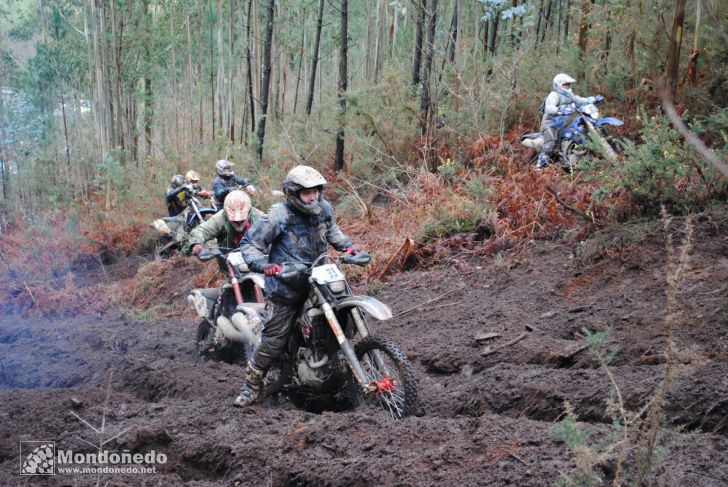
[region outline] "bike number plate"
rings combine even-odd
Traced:
[[[319,284],[328,284],[334,282],[345,280],[345,276],[343,274],[335,264],[327,264],[325,265],[316,267],[312,269],[312,278]]]
[[[236,267],[242,264],[246,264],[245,263],[241,253],[238,251],[237,251],[229,253],[227,258],[228,262],[234,267]]]

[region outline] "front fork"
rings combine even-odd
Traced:
[[[346,337],[331,306],[318,288],[314,287],[315,292],[317,296],[322,309],[331,328],[357,381],[366,395],[377,390],[376,386],[371,383],[361,364],[357,358],[352,346]],[[355,317],[358,329],[360,325]],[[363,328],[366,329],[365,323]],[[359,317],[362,323],[361,317]]]

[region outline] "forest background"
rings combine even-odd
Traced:
[[[728,9],[725,0],[391,0],[205,0],[183,1],[119,0],[5,0],[0,5],[0,98],[1,254],[7,271],[17,276],[32,251],[42,247],[46,267],[61,276],[58,255],[79,253],[132,253],[151,239],[149,221],[165,214],[163,193],[172,175],[195,169],[209,188],[217,159],[234,160],[237,174],[252,178],[261,190],[254,203],[265,210],[288,169],[301,162],[317,167],[332,182],[328,197],[335,202],[345,229],[372,250],[381,265],[367,277],[382,277],[398,249],[422,262],[448,252],[467,250],[496,255],[530,238],[579,239],[597,227],[637,215],[655,215],[662,204],[677,213],[697,210],[726,197],[726,179],[675,130],[662,110],[661,93],[721,161],[728,155]],[[538,172],[529,167],[530,152],[518,144],[519,134],[539,129],[538,108],[559,71],[576,77],[575,93],[606,96],[603,113],[626,121],[612,139],[621,150],[618,162],[596,156],[587,159],[573,176],[554,170]]]

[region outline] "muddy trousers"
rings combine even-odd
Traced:
[[[541,153],[550,155],[553,152],[557,142],[558,136],[558,131],[552,126],[548,125],[542,127],[543,143],[542,149]]]
[[[274,360],[278,358],[285,349],[289,333],[292,327],[295,323],[301,306],[292,306],[276,304],[269,301],[266,305],[265,313],[268,315],[268,319],[265,323],[262,332],[261,343],[254,353],[250,358],[249,365],[264,375]]]

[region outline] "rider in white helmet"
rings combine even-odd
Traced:
[[[223,210],[219,211],[208,220],[194,228],[191,232],[189,240],[192,255],[198,255],[207,241],[215,239],[219,248],[230,249],[237,248],[246,232],[251,226],[263,213],[253,207],[247,194],[241,190],[235,190],[230,192],[225,200]],[[227,267],[220,263],[220,270],[227,275]]]
[[[283,187],[287,200],[272,206],[267,215],[261,217],[246,235],[241,244],[241,252],[250,269],[266,275],[265,285],[268,302],[266,306],[267,321],[263,329],[261,343],[249,359],[245,384],[234,404],[242,407],[254,404],[260,393],[263,379],[272,362],[282,353],[298,312],[308,294],[308,282],[304,277],[297,282],[282,282],[274,277],[281,269],[283,263],[311,263],[328,250],[328,245],[356,256],[359,250],[337,226],[332,206],[322,197],[326,181],[320,173],[312,167],[300,165],[291,170],[285,178]]]
[[[565,73],[560,73],[555,76],[552,82],[552,90],[544,101],[541,125],[541,131],[543,135],[543,146],[538,158],[537,169],[545,167],[548,163],[550,154],[552,153],[558,140],[558,132],[568,119],[568,117],[573,111],[571,107],[572,103],[578,106],[597,102],[598,98],[594,97],[585,98],[574,94],[570,86],[577,81]]]

